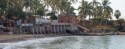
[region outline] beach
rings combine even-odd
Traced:
[[[72,36],[68,34],[34,34],[36,35],[30,34],[20,34],[18,35],[0,35],[0,43],[2,43],[15,42],[24,41],[32,39],[43,38],[52,37],[65,36]]]

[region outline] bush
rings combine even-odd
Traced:
[[[93,20],[92,18],[93,23],[100,24],[98,23],[106,24],[104,23],[108,23],[111,22],[107,19],[101,18],[94,18]]]

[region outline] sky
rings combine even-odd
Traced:
[[[110,5],[113,9],[115,13],[115,10],[120,10],[121,14],[121,17],[119,18],[125,19],[125,5],[124,7],[125,3],[125,0],[108,0],[112,3]],[[76,9],[77,8],[80,6],[80,3],[77,3],[73,5]],[[91,2],[93,0],[85,0]],[[96,0],[100,2],[103,0]],[[78,13],[78,11],[74,11],[77,13]],[[113,19],[115,19],[114,16]],[[78,1],[80,2],[81,0]],[[114,14],[113,13],[113,15],[114,15]]]

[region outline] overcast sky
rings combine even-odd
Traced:
[[[124,18],[125,20],[125,0],[108,0],[111,2],[110,6],[112,7],[114,11],[118,9],[119,10],[121,11],[121,18]],[[77,7],[81,4],[79,3],[77,3],[73,5],[75,8],[79,8]],[[103,0],[96,0],[100,2]],[[93,0],[86,0],[90,2],[91,1]],[[78,12],[76,11],[75,11],[76,13]],[[80,0],[78,1],[80,2]],[[114,17],[114,19],[115,19],[115,18]]]

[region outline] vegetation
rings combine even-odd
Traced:
[[[116,10],[114,15],[117,19],[118,20],[121,15],[120,11],[118,10]]]
[[[76,9],[72,6],[71,5],[76,3],[79,0],[0,0],[0,15],[1,19],[2,17],[10,19],[14,19],[15,16],[17,20],[18,19],[23,19],[29,16],[35,16],[33,15],[44,16],[51,16],[50,18],[53,20],[57,19],[56,13],[57,14],[65,13],[68,14],[72,14],[76,15],[75,14],[73,11]],[[110,28],[116,28],[117,30],[125,30],[122,28],[123,29],[117,29],[119,27],[120,24],[120,28],[122,26],[124,22],[122,23],[119,22],[123,21],[125,20],[118,20],[121,15],[121,12],[118,10],[114,11],[116,12],[114,13],[113,12],[113,8],[109,6],[112,3],[108,1],[110,0],[104,0],[101,2],[97,2],[99,1],[94,0],[91,2],[87,2],[89,1],[82,0],[81,4],[78,9],[79,11],[79,15],[78,17],[80,18],[79,21],[80,19],[79,23],[81,23],[85,25],[86,26],[88,25],[83,23],[86,21],[90,21],[90,24],[92,24],[87,27],[89,28],[93,28],[93,29],[101,27],[100,28],[100,29],[104,29],[104,27]],[[117,18],[117,21],[114,20],[113,22],[112,17],[113,13],[116,18]],[[50,11],[49,10],[49,6],[50,7],[53,9]],[[85,20],[88,16],[89,18],[89,20]],[[49,11],[49,12],[48,14],[47,11]],[[114,29],[112,29],[114,30],[116,29]]]
[[[109,6],[109,5],[112,3],[108,1],[110,0],[104,0],[101,2],[97,2],[99,1],[94,0],[91,2],[87,2],[89,1],[82,0],[81,4],[79,8],[79,14],[80,22],[78,23],[81,23],[82,22],[84,26],[89,26],[88,29],[89,27],[92,32],[97,30],[96,29],[98,30],[96,31],[100,30],[106,31],[107,30],[113,31],[117,30],[120,31],[121,30],[125,30],[123,29],[124,28],[124,25],[123,24],[121,25],[119,23],[117,22],[123,21],[124,24],[124,21],[125,20],[122,20],[118,21],[118,20],[121,15],[120,11],[118,10],[115,11],[114,15],[117,19],[117,21],[113,20],[112,19],[113,12],[113,8]],[[89,20],[85,20],[86,17],[89,17]],[[90,21],[90,23],[87,23],[83,21]],[[119,27],[120,27],[120,29],[118,30]],[[123,28],[122,28],[120,26],[122,26]],[[87,25],[90,24],[92,25]],[[113,29],[114,28],[116,29]]]

